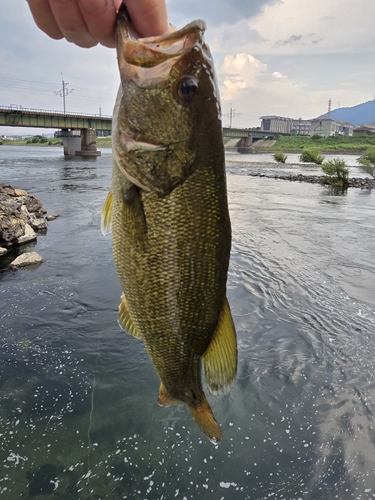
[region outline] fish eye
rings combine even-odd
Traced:
[[[194,77],[188,76],[183,78],[178,82],[177,89],[178,95],[180,99],[183,103],[187,103],[191,101],[198,92],[198,81]]]

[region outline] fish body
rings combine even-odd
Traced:
[[[231,231],[227,200],[224,156],[217,87],[210,52],[203,39],[204,21],[195,21],[179,31],[160,37],[135,40],[130,37],[126,9],[121,6],[117,21],[117,50],[121,81],[113,117],[113,161],[112,188],[103,211],[102,227],[112,226],[112,241],[114,260],[123,292],[119,310],[119,321],[124,330],[142,339],[161,382],[158,401],[162,405],[186,403],[200,428],[214,442],[219,442],[222,435],[202,388],[201,367],[203,361],[208,389],[214,393],[227,391],[235,379],[237,363],[236,335],[226,295],[226,284],[231,242]]]

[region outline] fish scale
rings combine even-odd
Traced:
[[[237,363],[236,335],[226,295],[226,284],[230,253],[231,231],[227,200],[224,155],[219,114],[218,95],[210,53],[203,41],[204,23],[196,20],[178,32],[158,38],[135,41],[129,38],[127,10],[123,6],[119,11],[117,25],[117,46],[121,83],[114,111],[112,133],[114,154],[111,192],[103,209],[103,226],[112,225],[113,255],[123,294],[119,309],[119,321],[124,330],[142,339],[161,382],[158,401],[162,405],[187,404],[198,426],[215,443],[221,439],[221,432],[202,389],[201,366],[203,361],[208,388],[213,392],[227,391],[235,379]],[[167,52],[155,56],[155,46]]]

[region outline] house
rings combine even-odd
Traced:
[[[336,136],[340,135],[343,136],[353,136],[353,126],[351,123],[344,121],[336,121],[331,118],[322,116],[311,120],[311,135],[319,134],[323,137]]]

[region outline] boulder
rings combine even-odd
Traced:
[[[45,217],[47,218],[44,218],[48,221],[52,221],[59,217],[59,214],[58,213],[54,213],[56,214],[52,214]]]
[[[8,251],[6,248],[0,247],[0,256],[5,255]]]
[[[43,260],[41,256],[36,252],[27,252],[18,256],[15,260],[11,262],[10,266],[13,267],[23,267],[43,262]]]
[[[47,223],[44,217],[46,211],[39,200],[34,196],[21,189],[15,189],[8,184],[0,183],[0,245],[7,247],[13,245],[20,245],[36,239],[36,235],[34,230],[45,230],[47,227]]]
[[[24,234],[16,239],[15,242],[18,245],[20,245],[36,240],[36,233],[28,223],[26,223],[25,226]]]

